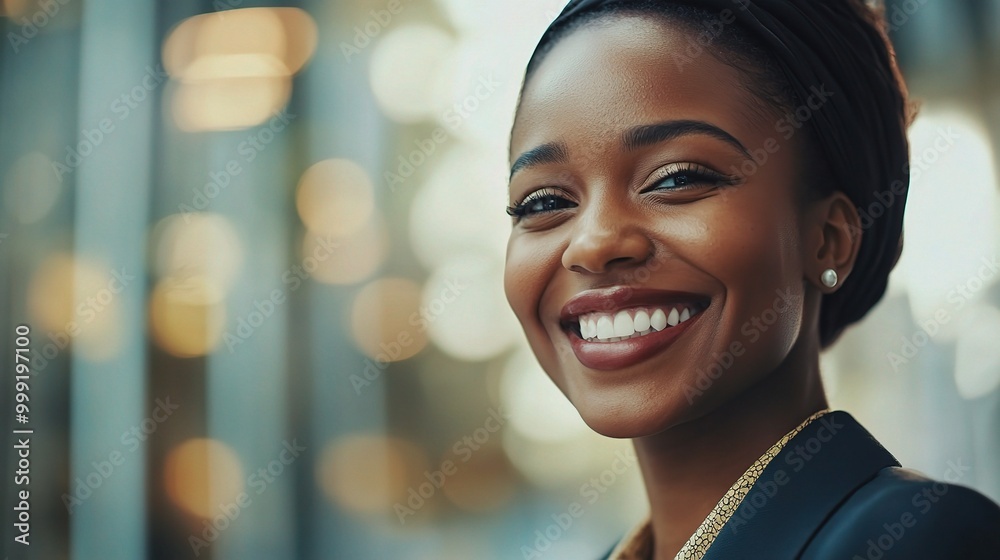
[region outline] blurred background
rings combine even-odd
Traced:
[[[590,558],[605,550],[646,513],[639,471],[628,459],[631,444],[594,435],[537,365],[503,296],[507,144],[516,96],[530,51],[565,0],[306,0],[276,3],[245,0],[0,0],[0,298],[3,422],[2,547],[10,559],[413,559]],[[924,103],[911,135],[914,168],[906,221],[906,248],[885,300],[822,359],[833,406],[851,411],[906,465],[971,486],[1000,501],[1000,183],[1000,0],[907,0],[887,3],[899,58],[913,94]],[[31,428],[31,548],[14,543],[16,442],[11,430]],[[30,422],[16,425],[13,374],[17,326],[30,325]]]

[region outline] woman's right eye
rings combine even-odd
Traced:
[[[558,194],[546,189],[544,189],[531,194],[525,198],[523,202],[507,208],[508,215],[518,218],[522,218],[530,216],[559,210],[574,207],[575,203]]]

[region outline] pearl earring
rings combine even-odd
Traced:
[[[837,272],[833,269],[827,269],[822,273],[821,280],[824,285],[829,288],[832,288],[836,286],[838,282],[838,277]]]

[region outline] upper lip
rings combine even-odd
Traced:
[[[693,304],[705,305],[709,302],[710,296],[688,292],[651,289],[642,289],[626,286],[615,286],[611,287],[584,291],[571,298],[563,307],[560,314],[560,322],[564,327],[568,326],[580,316],[587,313],[600,312],[614,313],[623,309],[645,306],[666,306],[686,303]]]

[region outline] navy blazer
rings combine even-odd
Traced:
[[[814,421],[793,437],[767,466],[712,544],[702,560],[841,560],[1000,559],[1000,506],[978,492],[952,482],[961,481],[962,466],[954,466],[947,482],[929,479],[914,471],[905,469],[848,413],[835,410]]]

